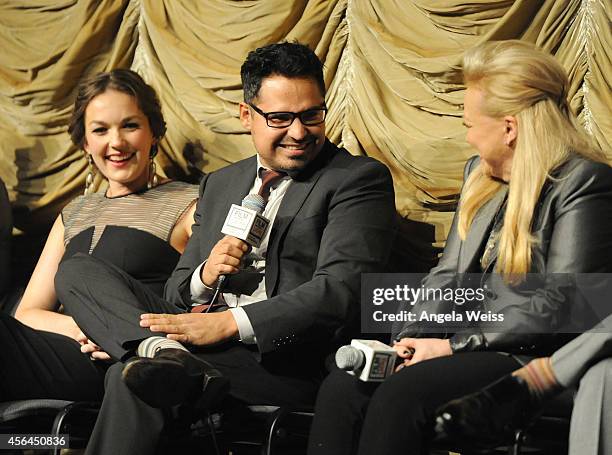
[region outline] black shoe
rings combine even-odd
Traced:
[[[541,403],[533,398],[524,380],[516,376],[508,375],[493,383],[480,391],[452,401],[440,407],[436,412],[434,442],[460,443],[467,448],[492,448],[513,443],[516,429],[527,427],[541,408]]]
[[[210,409],[225,396],[229,388],[229,380],[210,364],[198,358],[187,351],[179,349],[162,349],[156,353],[154,358],[139,357],[128,362],[122,372],[122,379],[131,391],[143,401],[153,407],[160,408],[169,407],[189,401],[197,407],[203,409]]]

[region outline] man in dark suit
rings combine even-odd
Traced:
[[[117,271],[105,273],[105,288],[125,289],[120,299],[105,303],[109,322],[119,314],[123,315],[102,329],[79,316],[78,304],[72,313],[88,336],[104,349],[106,344],[114,349],[110,356],[124,360],[132,356],[137,345],[140,356],[152,356],[110,367],[106,380],[106,397],[87,451],[92,453],[153,452],[164,421],[161,408],[185,401],[197,400],[203,378],[216,380],[217,369],[229,382],[229,402],[298,406],[312,406],[319,383],[325,374],[324,361],[327,355],[358,332],[359,316],[360,273],[383,271],[394,239],[395,206],[392,181],[387,167],[372,159],[352,156],[325,139],[325,90],[321,63],[312,50],[296,42],[268,45],[250,53],[241,70],[245,100],[240,105],[240,121],[250,132],[258,154],[208,175],[202,180],[192,237],[166,288],[166,302],[158,302]],[[231,203],[239,204],[247,194],[259,192],[268,199],[262,215],[270,220],[270,228],[259,247],[250,250],[246,242],[220,233]],[[89,258],[81,257],[68,260],[62,268],[72,267],[82,283],[99,274]],[[222,275],[228,277],[223,284],[222,305],[207,313],[189,312],[194,305],[208,305]],[[67,300],[79,293],[78,284],[58,284],[58,292]],[[142,340],[157,333],[165,335],[150,353]],[[165,344],[168,339],[193,347],[191,355]],[[279,173],[272,183],[264,183],[268,169]],[[140,326],[124,328],[140,318]],[[70,272],[60,271],[60,275],[70,277]],[[111,331],[114,342],[107,341]]]

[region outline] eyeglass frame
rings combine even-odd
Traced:
[[[320,124],[325,121],[328,108],[325,106],[317,108],[310,108],[300,112],[278,111],[265,112],[260,109],[254,105],[250,103],[245,103],[249,106],[256,112],[264,118],[268,127],[278,129],[286,128],[290,127],[296,118],[299,118],[301,123],[305,126],[315,126]],[[268,117],[273,114],[290,114],[292,117],[290,123],[284,126],[276,126],[270,125]],[[315,123],[305,123],[302,119],[302,115],[307,112],[311,112],[312,111],[324,111],[323,119],[319,122]]]

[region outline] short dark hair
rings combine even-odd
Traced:
[[[139,108],[147,118],[154,138],[161,139],[166,131],[166,124],[162,115],[160,102],[154,89],[144,81],[140,75],[130,69],[115,69],[111,71],[99,73],[81,82],[77,90],[77,95],[68,129],[72,142],[80,148],[84,148],[85,136],[85,110],[92,99],[110,89],[115,90],[133,96],[136,100]]]
[[[267,45],[250,52],[241,68],[241,76],[245,102],[250,103],[257,97],[261,86],[262,80],[273,75],[278,75],[290,78],[312,78],[320,88],[321,94],[325,97],[325,85],[323,75],[323,65],[317,56],[308,46],[295,42],[285,42]]]

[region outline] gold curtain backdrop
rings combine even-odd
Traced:
[[[62,206],[82,190],[87,167],[82,151],[72,146],[66,131],[78,80],[94,73],[124,66],[138,71],[159,93],[168,127],[156,161],[165,174],[182,179],[199,170],[209,172],[255,153],[249,137],[238,121],[238,103],[242,97],[239,67],[249,51],[263,44],[297,39],[313,48],[324,62],[329,112],[327,123],[328,137],[354,154],[366,154],[387,163],[394,177],[398,212],[404,217],[433,225],[437,243],[444,241],[453,214],[447,209],[460,188],[463,163],[476,152],[465,143],[461,121],[463,88],[455,70],[465,49],[483,41],[518,38],[538,44],[556,55],[571,75],[570,99],[582,125],[604,151],[612,157],[611,28],[611,6],[608,0],[243,0],[2,0],[0,6],[0,178],[6,183],[14,209],[16,226],[27,232],[47,228]]]

